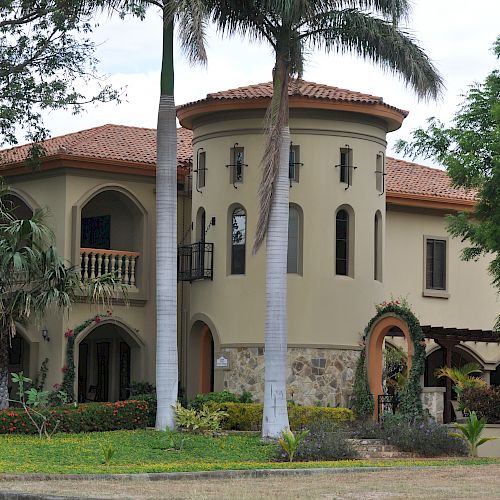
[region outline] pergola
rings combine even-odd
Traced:
[[[434,340],[443,350],[446,366],[451,368],[452,364],[452,349],[462,342],[500,343],[500,333],[492,330],[487,330],[460,328],[451,328],[440,326],[422,325],[421,327],[425,338]],[[451,412],[452,382],[447,377],[446,382],[446,388],[444,404],[444,422],[448,424],[451,420]],[[398,329],[393,329],[386,334],[393,336],[403,336],[402,332]]]

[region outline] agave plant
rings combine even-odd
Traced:
[[[450,435],[465,440],[468,444],[471,457],[477,457],[478,455],[477,448],[481,445],[489,441],[496,439],[496,437],[486,437],[482,438],[480,437],[486,424],[486,420],[484,417],[480,419],[477,418],[476,412],[471,411],[467,419],[466,424],[455,424],[456,428],[461,432],[454,433],[450,433]]]

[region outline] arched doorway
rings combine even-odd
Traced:
[[[407,371],[410,372],[412,364],[413,348],[413,344],[407,324],[400,317],[389,315],[381,318],[373,325],[367,337],[367,372],[370,389],[374,399],[374,418],[378,419],[379,405],[380,397],[384,394],[382,377],[383,375],[383,356],[384,340],[387,335],[404,338],[407,354]]]
[[[78,365],[77,393],[79,402],[92,401],[115,401],[127,399],[131,382],[143,380],[140,361],[142,345],[131,331],[114,322],[110,321],[96,327],[78,339]]]
[[[434,374],[437,369],[446,366],[445,353],[444,349],[441,347],[430,352],[427,356],[425,361],[424,384],[425,387],[446,387],[446,382],[445,378],[437,378]],[[481,363],[473,356],[459,346],[455,346],[452,348],[451,359],[451,368],[460,368],[469,363],[475,363],[481,366]],[[452,394],[452,399],[456,399],[456,393]]]
[[[192,326],[189,338],[188,347],[187,380],[187,395],[189,400],[198,394],[212,392],[214,389],[214,368],[215,346],[214,337],[210,328],[207,324],[202,321],[196,321]]]

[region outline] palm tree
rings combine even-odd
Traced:
[[[283,428],[288,428],[286,401],[287,315],[287,277],[286,270],[289,197],[288,168],[290,139],[288,98],[291,78],[302,76],[305,50],[321,48],[327,52],[351,52],[371,61],[400,76],[422,98],[435,98],[441,92],[442,80],[423,50],[397,24],[409,15],[409,0],[244,0],[237,2],[216,0],[209,2],[213,18],[224,35],[238,33],[270,44],[275,54],[275,64],[273,70],[273,95],[268,112],[268,128],[265,150],[262,162],[263,173],[259,189],[260,210],[253,253],[258,250],[267,234],[266,258],[265,386],[263,424],[263,437],[278,437]]]
[[[81,292],[86,292],[88,299],[95,302],[101,300],[106,301],[111,298],[115,281],[111,275],[106,275],[82,284],[80,269],[76,267],[67,267],[53,246],[54,238],[52,231],[44,223],[45,212],[39,209],[28,219],[17,219],[12,203],[5,198],[9,190],[0,183],[0,374],[0,410],[9,407],[8,383],[9,377],[8,371],[10,340],[16,333],[16,324],[27,324],[30,320],[42,317],[50,307],[68,309]]]

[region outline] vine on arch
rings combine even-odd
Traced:
[[[112,311],[108,310],[106,314],[99,314],[85,321],[73,329],[68,329],[64,334],[67,340],[66,353],[66,362],[62,369],[63,375],[63,380],[61,386],[61,390],[65,392],[68,396],[68,401],[75,401],[74,387],[75,375],[74,350],[75,342],[76,338],[81,332],[94,323],[99,324],[104,319],[106,319],[112,316]]]
[[[425,345],[424,336],[419,322],[405,299],[395,299],[376,305],[376,314],[370,321],[364,331],[363,340],[363,348],[356,372],[354,390],[354,413],[361,418],[367,418],[369,411],[373,412],[374,400],[369,388],[368,376],[365,364],[366,352],[366,341],[373,326],[383,315],[393,314],[403,320],[408,326],[411,339],[413,343],[413,352],[411,369],[407,381],[399,394],[399,401],[398,410],[406,419],[413,421],[422,417],[423,413],[422,403],[420,397],[422,389],[420,380],[425,368]]]

